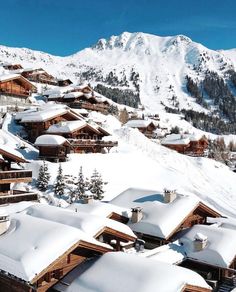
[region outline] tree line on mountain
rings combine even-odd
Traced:
[[[135,92],[129,89],[123,89],[107,87],[107,86],[101,84],[97,84],[94,88],[95,91],[105,96],[113,101],[117,103],[122,104],[136,108],[139,106],[140,102],[140,100],[139,93],[133,93]]]
[[[213,114],[208,116],[202,113],[197,114],[192,111],[187,111],[187,116],[185,117],[193,122],[199,127],[199,123],[204,130],[209,131],[209,130],[215,133],[220,134],[236,133],[236,99],[231,90],[230,86],[236,88],[236,71],[231,70],[226,73],[227,82],[215,72],[208,71],[205,77],[202,81],[198,83],[194,81],[190,76],[186,76],[186,87],[188,91],[196,100],[196,102],[203,106],[205,109],[213,108]],[[203,120],[196,121],[200,118]]]
[[[64,175],[62,169],[61,164],[59,164],[58,171],[55,182],[52,189],[55,195],[60,198],[64,198],[68,203],[72,203],[83,199],[88,195],[92,196],[95,200],[101,200],[103,197],[104,187],[107,183],[103,181],[101,174],[95,169],[94,170],[90,178],[84,177],[83,170],[81,166],[77,177],[72,175]],[[47,162],[43,161],[43,163],[40,167],[38,177],[36,183],[37,188],[43,192],[47,191],[49,188],[50,172],[49,174]]]

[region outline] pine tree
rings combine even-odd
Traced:
[[[76,190],[78,198],[81,199],[83,199],[85,192],[87,189],[88,183],[84,178],[82,166],[81,165],[78,176],[78,180],[76,184],[77,186]]]
[[[36,185],[40,191],[45,191],[47,190],[50,178],[50,175],[48,171],[48,166],[45,161],[43,161],[43,165],[40,166],[38,177],[36,184]]]
[[[65,178],[65,192],[68,197],[68,202],[71,203],[72,203],[77,200],[78,196],[76,188],[76,177],[75,177],[72,175],[66,175]]]
[[[104,182],[103,181],[101,176],[95,168],[94,171],[91,177],[90,181],[89,188],[88,188],[94,196],[94,199],[101,200],[103,198],[103,194],[104,192],[103,188],[106,183]]]
[[[54,187],[54,191],[55,195],[57,195],[61,197],[65,192],[65,181],[64,176],[62,170],[61,164],[60,163],[58,170],[58,174],[56,178],[56,181]]]

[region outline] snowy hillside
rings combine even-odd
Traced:
[[[142,104],[149,110],[156,111],[162,110],[164,106],[178,108],[193,109],[199,111],[209,111],[196,103],[196,98],[190,96],[186,89],[186,75],[190,76],[194,81],[198,82],[204,78],[206,72],[213,71],[215,72],[226,81],[229,70],[234,71],[236,64],[235,50],[223,51],[213,51],[193,41],[187,37],[181,35],[170,37],[160,37],[153,35],[141,33],[131,33],[125,32],[119,36],[113,36],[106,40],[101,38],[92,48],[88,48],[68,57],[59,57],[28,49],[11,48],[0,46],[0,61],[19,63],[26,67],[42,67],[50,73],[62,78],[68,77],[77,83],[85,81],[89,82],[94,86],[97,84],[104,85],[109,88],[128,90],[127,95],[128,100],[131,91],[135,94],[135,98],[140,99]]]

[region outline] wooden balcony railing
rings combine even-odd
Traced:
[[[6,193],[0,193],[0,205],[4,204],[15,203],[23,201],[38,201],[38,194],[34,192],[30,192],[17,190],[12,190]]]
[[[3,89],[0,89],[0,94],[12,96],[27,97],[32,93],[29,91],[19,91],[11,89],[7,90]]]
[[[28,178],[28,179],[32,178],[32,171],[28,170],[19,170],[13,169],[9,171],[0,171],[0,182],[1,184],[1,180],[8,180],[19,179],[23,179]]]
[[[83,147],[97,147],[95,146],[104,147],[113,147],[118,145],[118,142],[116,141],[107,141],[99,140],[81,139],[68,139],[72,146]]]

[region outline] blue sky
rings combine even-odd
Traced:
[[[26,47],[43,51],[62,56],[69,55],[94,44],[101,38],[119,34],[124,31],[135,32],[140,31],[154,34],[162,36],[182,34],[186,35],[195,41],[199,42],[212,49],[223,49],[236,48],[236,0],[230,0],[143,0],[52,0],[0,0],[1,13],[0,18],[0,44],[9,46],[20,47]]]

